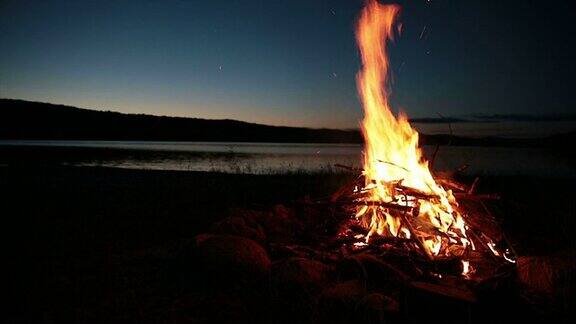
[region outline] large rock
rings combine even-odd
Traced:
[[[294,241],[294,239],[300,237],[304,227],[301,221],[296,216],[294,211],[282,205],[275,205],[270,213],[253,214],[256,220],[264,229],[269,242],[289,243]]]
[[[216,235],[204,234],[196,237],[196,251],[197,261],[204,275],[211,286],[218,287],[245,287],[255,284],[264,285],[267,281],[271,263],[266,251],[260,245],[254,241],[243,237],[228,235]]]
[[[304,295],[315,296],[331,281],[331,269],[326,265],[320,262],[303,258],[298,258],[294,257],[279,261],[273,264],[271,273],[272,285],[276,293],[281,296],[291,296],[300,297]]]
[[[366,287],[359,280],[352,280],[337,284],[324,290],[319,297],[318,314],[318,323],[349,323],[353,322],[353,316],[357,304],[366,294]]]
[[[274,312],[280,318],[282,323],[311,323],[315,315],[318,294],[332,281],[332,273],[331,268],[320,262],[303,258],[298,258],[294,257],[276,262],[272,265],[271,274],[272,289],[275,299],[275,308]]]
[[[363,324],[378,324],[394,322],[398,322],[400,315],[400,307],[398,302],[392,298],[379,293],[372,293],[365,296],[357,303],[354,314],[354,319]]]
[[[217,234],[234,235],[243,237],[251,239],[257,242],[262,243],[266,240],[266,236],[261,226],[251,217],[234,216],[230,216],[214,224],[211,229],[211,232]]]

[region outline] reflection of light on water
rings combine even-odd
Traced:
[[[98,166],[139,169],[263,173],[335,171],[345,171],[333,166],[337,164],[361,167],[362,145],[255,143],[202,143],[180,142],[127,142],[91,141],[0,141],[2,145],[27,146],[25,145],[64,147],[72,154],[66,154],[66,160],[62,160],[62,164],[89,166]],[[470,166],[467,172],[474,174],[562,176],[576,176],[574,161],[555,153],[536,148],[453,147],[442,146],[439,151],[434,166],[440,170],[453,170],[466,163]],[[77,148],[88,148],[89,154],[74,154]],[[435,148],[424,147],[425,155],[430,156]]]
[[[315,154],[311,155],[270,155],[261,154],[242,157],[238,157],[233,159],[214,156],[203,158],[191,159],[137,160],[131,159],[110,161],[88,162],[78,163],[75,165],[88,166],[100,166],[137,169],[166,170],[191,171],[209,171],[233,173],[263,174],[272,173],[295,172],[341,172],[344,170],[334,167],[334,164],[344,164],[359,167],[359,159],[355,156],[320,156]]]
[[[135,158],[123,156],[113,160],[85,161],[74,165],[115,167],[139,169],[202,171],[210,171],[264,174],[269,173],[296,172],[300,171],[309,172],[318,172],[345,171],[333,166],[338,164],[361,167],[360,159],[361,151],[358,147],[357,152],[348,154],[329,154],[325,152],[305,154],[282,154],[278,153],[266,154],[238,154],[233,156],[216,153],[191,155],[166,153],[162,159],[155,159],[153,151],[148,153],[149,157]],[[576,171],[570,162],[550,154],[542,153],[539,149],[471,147],[441,147],[434,167],[440,170],[453,170],[466,163],[470,166],[467,172],[473,174],[480,173],[498,175],[507,175],[576,176]],[[425,153],[431,154],[433,148],[425,148]]]

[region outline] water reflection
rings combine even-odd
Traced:
[[[91,141],[0,141],[0,145],[7,147],[33,147],[37,150],[49,150],[49,155],[60,164],[79,166],[98,166],[143,169],[205,171],[216,171],[238,173],[277,173],[302,171],[307,172],[332,172],[338,170],[334,165],[341,164],[356,167],[361,167],[362,146],[353,144],[300,144],[268,143],[213,143],[191,142],[127,142]],[[574,160],[559,152],[536,148],[455,147],[441,147],[434,164],[436,170],[453,170],[465,164],[469,165],[468,173],[475,174],[506,175],[576,176],[576,169]],[[425,156],[431,156],[434,148],[424,147]]]

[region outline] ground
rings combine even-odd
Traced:
[[[292,202],[305,197],[327,197],[354,176],[346,173],[317,174],[257,175],[112,169],[103,168],[61,167],[29,164],[0,167],[0,190],[2,218],[10,286],[9,294],[13,303],[8,309],[7,318],[15,322],[173,322],[192,307],[174,278],[183,275],[177,271],[176,261],[183,249],[193,241],[195,236],[206,231],[212,223],[227,216],[232,208],[259,208]],[[527,177],[482,177],[479,190],[485,192],[499,192],[503,198],[496,209],[505,229],[521,255],[565,255],[572,259],[576,250],[573,238],[575,230],[576,190],[571,179],[547,179]],[[185,318],[194,320],[194,315],[186,314]]]

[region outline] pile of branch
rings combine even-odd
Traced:
[[[450,190],[459,203],[455,208],[459,211],[467,225],[468,239],[473,243],[474,249],[470,246],[464,249],[457,245],[442,244],[442,255],[434,256],[429,254],[423,245],[425,239],[440,237],[446,241],[452,239],[447,234],[439,231],[428,222],[419,218],[419,207],[421,201],[439,202],[440,197],[405,186],[399,181],[383,184],[392,190],[398,199],[388,202],[368,200],[370,189],[364,189],[366,181],[362,175],[344,186],[329,198],[305,203],[309,206],[339,209],[340,213],[347,215],[338,236],[327,247],[338,247],[344,256],[363,252],[391,254],[404,257],[409,256],[420,263],[420,268],[437,269],[434,264],[449,262],[468,260],[474,262],[476,272],[497,268],[499,265],[514,261],[516,257],[513,249],[486,203],[501,198],[495,194],[482,194],[476,193],[479,177],[468,185],[449,178],[437,176],[436,181],[446,190]],[[357,220],[350,216],[362,206],[377,206],[385,209],[387,213],[401,220],[402,225],[410,231],[410,239],[397,237],[372,235],[367,242],[365,235],[367,231]],[[362,171],[348,166],[336,165],[354,172]]]

